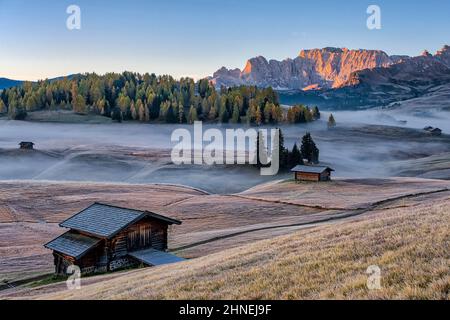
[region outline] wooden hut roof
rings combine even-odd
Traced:
[[[290,170],[293,172],[298,172],[313,173],[320,174],[324,172],[325,171],[335,171],[332,168],[324,166],[313,166],[299,165]]]
[[[91,237],[85,235],[73,233],[72,231],[69,231],[54,239],[48,243],[44,245],[47,248],[67,255],[75,258],[76,259],[80,258],[91,249],[98,244],[102,240],[97,238]]]
[[[77,214],[62,222],[59,226],[80,231],[102,238],[111,238],[128,226],[146,217],[150,217],[154,219],[158,220],[167,224],[181,224],[180,221],[151,212],[125,208],[121,207],[98,203],[94,203],[94,204],[83,210]]]

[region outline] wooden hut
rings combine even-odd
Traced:
[[[331,172],[336,171],[330,167],[318,166],[312,166],[298,165],[291,170],[291,172],[294,172],[294,176],[296,181],[317,181],[315,182],[324,181],[331,181]]]
[[[20,149],[32,150],[34,148],[34,144],[33,142],[29,142],[23,141],[19,143]]]
[[[68,265],[77,265],[83,274],[112,271],[142,263],[149,266],[178,262],[184,259],[166,252],[168,245],[168,226],[173,224],[180,225],[180,221],[148,211],[142,211],[98,203],[95,203],[61,223],[60,226],[70,230],[46,244],[46,248],[53,250],[55,269],[56,274],[66,274]]]
[[[442,134],[442,130],[438,128],[434,128],[428,132],[432,133],[431,134],[431,135],[436,136],[441,136]]]
[[[424,131],[425,131],[432,135],[433,136],[441,136],[442,134],[442,130],[439,128],[434,128],[430,126],[426,127],[425,126]]]

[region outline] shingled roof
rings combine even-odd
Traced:
[[[111,238],[126,227],[140,220],[145,217],[150,217],[154,219],[159,220],[168,224],[181,224],[181,222],[152,212],[136,210],[98,203],[94,203],[94,204],[83,210],[77,214],[62,222],[59,226],[80,231],[102,238]]]
[[[298,172],[313,173],[320,174],[324,172],[325,171],[335,171],[332,168],[324,166],[311,166],[299,165],[290,170],[293,172]]]
[[[151,248],[146,249],[128,253],[129,255],[138,260],[146,264],[154,266],[179,262],[186,260],[170,253],[165,252]]]
[[[96,238],[74,233],[71,231],[69,231],[54,239],[48,243],[43,246],[47,248],[67,255],[78,259],[95,246],[102,240],[97,238]]]

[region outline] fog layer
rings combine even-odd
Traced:
[[[126,123],[96,124],[63,124],[10,121],[0,120],[0,180],[23,179],[68,181],[92,181],[142,183],[166,183],[181,184],[204,189],[211,192],[224,193],[238,192],[265,181],[289,177],[289,173],[273,177],[262,177],[256,168],[242,166],[209,166],[189,165],[177,166],[171,163],[170,150],[176,144],[171,142],[171,133],[177,128],[186,128],[192,132],[193,126]],[[450,137],[444,134],[450,131],[450,113],[425,113],[409,115],[396,112],[366,111],[333,113],[338,125],[336,129],[328,130],[326,123],[328,113],[322,113],[322,120],[313,123],[281,127],[285,140],[285,145],[290,149],[307,132],[311,132],[320,150],[321,163],[336,168],[335,177],[385,177],[405,175],[418,176],[427,176],[450,178],[450,164],[448,155],[450,151]],[[440,127],[445,133],[440,137],[433,137],[421,129],[426,126]],[[33,151],[18,150],[19,141],[33,141],[37,149]],[[223,131],[234,126],[204,125],[204,130],[213,127]],[[438,157],[443,165],[437,168],[432,165],[431,157]]]

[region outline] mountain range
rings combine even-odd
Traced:
[[[0,78],[0,90],[5,89],[12,88],[10,87],[20,86],[23,82],[24,81],[18,80],[14,80],[6,78]]]
[[[315,104],[323,106],[329,105],[338,108],[347,108],[381,106],[404,100],[413,99],[437,92],[450,93],[450,46],[446,45],[434,55],[425,50],[421,55],[414,57],[402,55],[390,55],[380,50],[373,50],[338,48],[329,47],[321,49],[302,50],[295,59],[275,60],[268,60],[261,56],[256,57],[248,60],[243,70],[222,68],[215,72],[210,80],[217,87],[225,86],[254,85],[260,87],[272,87],[280,92],[281,102],[286,104],[299,103]],[[0,78],[0,90],[11,87],[21,85],[22,81]],[[50,79],[56,80],[61,78]]]
[[[382,50],[350,50],[346,48],[334,48],[330,47],[321,49],[302,50],[296,58],[279,61],[275,60],[268,60],[261,56],[249,59],[243,70],[237,69],[230,70],[224,67],[215,72],[211,78],[212,82],[217,86],[255,85],[261,87],[270,86],[279,90],[303,90],[339,88],[353,85],[371,72],[380,73],[379,68],[390,70],[392,66],[397,66],[393,69],[398,70],[404,66],[407,70],[410,66],[418,63],[420,68],[432,65],[440,69],[437,65],[439,62],[448,67],[450,66],[450,51],[449,46],[445,46],[435,56],[426,51],[419,57],[414,58],[396,55],[390,56]],[[361,73],[362,69],[367,71]]]
[[[329,48],[306,50],[302,50],[296,58],[280,61],[267,59],[261,56],[248,60],[243,70],[236,69],[230,70],[223,67],[214,73],[210,80],[218,87],[222,86],[253,85],[260,87],[270,86],[282,92],[287,91],[287,95],[294,95],[301,100],[311,100],[315,102],[327,102],[337,106],[366,106],[387,104],[396,101],[415,98],[428,93],[438,86],[445,85],[450,85],[450,47],[446,45],[434,55],[426,51],[415,57],[395,55],[391,56],[380,50],[350,50],[346,48]]]
[[[0,90],[5,89],[7,89],[13,87],[21,86],[25,81],[20,80],[16,80],[5,78],[1,78],[0,76]],[[56,77],[54,77],[56,78],[46,79],[50,81],[55,81],[60,80],[64,78],[72,79],[73,77],[77,75],[78,74],[70,74],[72,75]]]

